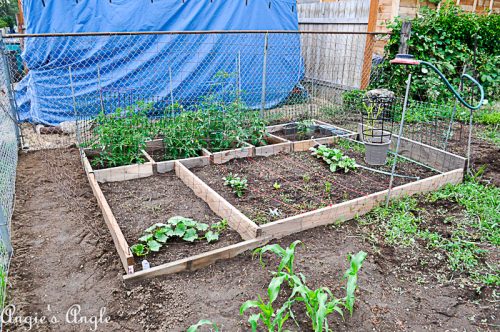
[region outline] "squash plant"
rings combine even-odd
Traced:
[[[355,160],[349,157],[344,155],[341,150],[337,149],[333,149],[328,147],[324,145],[320,145],[316,148],[311,146],[310,150],[312,155],[322,159],[329,165],[331,172],[335,172],[338,170],[344,170],[345,173],[349,172],[349,170],[355,170],[357,167]]]
[[[135,256],[144,256],[152,252],[158,252],[170,239],[178,238],[188,242],[193,242],[197,240],[205,239],[209,243],[218,241],[220,233],[226,229],[227,225],[227,221],[223,220],[210,226],[208,224],[199,222],[192,219],[180,216],[175,216],[168,219],[167,223],[156,223],[145,230],[143,235],[138,239],[139,243],[133,245],[129,248]]]

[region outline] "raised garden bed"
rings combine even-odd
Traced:
[[[127,166],[110,170],[108,176],[103,178],[99,172],[108,170],[93,170],[86,156],[82,151],[82,159],[89,181],[100,206],[127,275],[123,278],[128,281],[183,271],[190,271],[210,264],[220,259],[226,259],[265,244],[270,240],[311,228],[353,218],[366,213],[386,200],[388,194],[389,176],[381,173],[390,169],[387,165],[375,170],[358,169],[347,173],[332,173],[327,165],[321,160],[311,156],[309,148],[318,144],[330,144],[341,149],[360,165],[364,164],[361,146],[352,141],[357,134],[337,127],[343,134],[318,139],[292,142],[286,141],[271,134],[265,139],[274,144],[261,146],[247,146],[249,152],[245,155],[230,155],[219,163],[209,155],[173,161],[157,162],[146,153],[151,170],[137,174],[126,173]],[[178,252],[152,255],[151,262],[158,265],[146,270],[133,272],[132,266],[138,267],[130,250],[130,246],[144,229],[160,218],[168,219],[163,207],[154,207],[155,201],[162,201],[175,215],[180,210],[203,214],[189,217],[210,223],[225,218],[233,231],[228,233],[227,242],[220,242],[223,247],[213,244],[189,245]],[[426,156],[447,161],[433,169],[405,159],[398,162],[398,173],[409,177],[395,177],[390,199],[435,190],[449,183],[462,182],[464,159],[406,139],[405,145],[412,154],[403,149],[401,154],[412,157],[420,163],[427,164]],[[238,198],[231,189],[224,185],[230,172],[248,178],[248,191]],[[113,208],[111,208],[98,182],[108,182],[109,178],[129,183],[102,184]],[[273,133],[283,125],[269,127]],[[161,162],[169,164],[160,172]],[[128,181],[139,177],[151,177],[147,179]],[[167,174],[159,176],[149,176],[162,172]],[[258,150],[263,156],[256,157]],[[176,247],[177,243],[166,247]],[[238,235],[243,241],[238,242]]]
[[[335,173],[331,172],[326,163],[312,156],[310,152],[304,151],[281,155],[241,159],[237,159],[223,165],[212,165],[192,170],[196,175],[257,224],[263,224],[364,196],[388,189],[390,176],[360,168],[355,171]],[[235,195],[229,187],[221,179],[232,173],[248,179],[248,191],[240,198]],[[401,162],[398,172],[411,176],[425,178],[437,174],[427,168],[408,162]],[[394,182],[395,186],[410,183],[416,179],[397,177]],[[361,152],[348,150],[348,154],[361,164],[363,156]],[[390,168],[386,165],[382,170]]]
[[[136,244],[146,228],[156,223],[166,223],[169,218],[175,216],[182,216],[211,225],[222,220],[215,214],[204,201],[197,197],[172,171],[171,172],[142,179],[102,184],[101,188],[129,245]],[[218,241],[210,243],[201,239],[191,243],[178,239],[168,241],[164,247],[157,253],[150,253],[145,258],[154,266],[188,257],[234,244],[242,241],[240,235],[229,227],[220,233]],[[136,259],[135,271],[141,270],[140,259]]]

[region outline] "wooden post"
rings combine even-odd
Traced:
[[[363,63],[360,89],[365,89],[369,86],[372,61],[373,48],[374,40],[374,35],[368,34],[366,38]],[[378,6],[379,0],[370,0],[370,7],[367,31],[369,33],[375,32],[377,23]]]
[[[408,54],[408,40],[410,39],[411,33],[411,22],[406,20],[402,22],[402,27],[400,37],[400,43],[398,51],[399,54]]]

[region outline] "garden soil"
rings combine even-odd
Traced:
[[[8,293],[8,303],[16,306],[16,317],[54,317],[59,321],[52,324],[45,322],[33,326],[32,331],[90,331],[91,323],[85,324],[103,308],[110,321],[105,324],[102,318],[97,327],[97,331],[182,331],[202,318],[210,319],[222,326],[222,331],[249,331],[245,317],[239,315],[239,307],[244,301],[266,295],[266,287],[272,277],[267,270],[276,268],[277,260],[267,261],[268,267],[262,267],[250,252],[194,272],[184,273],[148,280],[126,287],[122,281],[123,269],[83,171],[76,148],[34,152],[20,155],[16,192],[16,206],[12,223],[12,235],[15,252],[12,261]],[[417,251],[370,244],[360,226],[354,220],[337,227],[325,226],[289,236],[278,241],[283,246],[299,238],[306,245],[297,249],[296,270],[306,274],[311,287],[329,286],[338,297],[343,296],[341,276],[347,267],[346,255],[363,250],[369,254],[359,275],[358,296],[353,316],[342,319],[332,316],[331,328],[336,331],[434,331],[493,330],[498,311],[487,292],[481,294],[453,282],[437,283],[434,266],[427,267],[422,261],[432,261],[428,250]],[[310,331],[303,315],[298,315],[299,327],[291,324],[290,329],[297,331]],[[25,324],[17,323],[3,326],[8,331],[24,331],[29,327],[26,319]],[[75,318],[70,310],[67,323],[65,317],[72,305],[80,305],[81,311]]]

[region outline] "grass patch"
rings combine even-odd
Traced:
[[[476,181],[468,181],[458,185],[450,185],[425,197],[407,197],[393,202],[387,207],[378,207],[369,214],[357,220],[362,225],[375,225],[385,243],[394,246],[412,247],[418,242],[422,243],[429,252],[438,250],[447,256],[447,266],[451,271],[465,273],[472,285],[479,287],[487,285],[496,286],[500,285],[499,271],[498,266],[490,266],[485,260],[490,248],[500,246],[499,216],[500,206],[500,188],[482,184]],[[425,220],[428,215],[419,204],[437,204],[438,200],[456,203],[462,207],[465,218],[455,219],[449,216],[444,219],[448,234],[437,231],[435,227],[440,222],[435,220]]]

